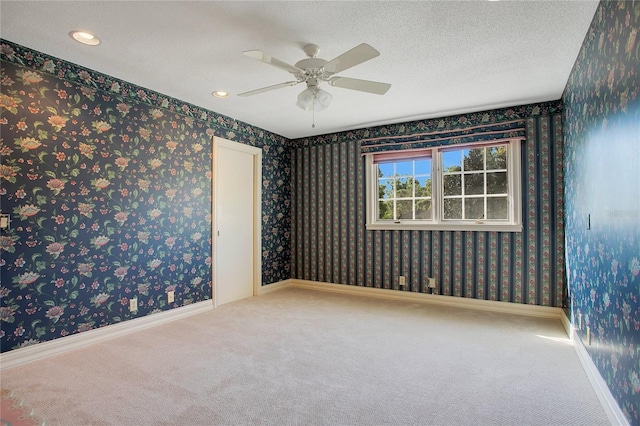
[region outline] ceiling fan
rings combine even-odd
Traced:
[[[290,65],[259,50],[251,50],[243,52],[244,55],[289,72],[296,78],[293,80],[239,94],[238,96],[249,96],[306,82],[307,88],[299,94],[296,105],[304,110],[320,111],[328,106],[333,98],[331,94],[319,88],[320,82],[326,82],[332,86],[381,95],[385,94],[392,84],[344,77],[334,75],[340,72],[379,56],[379,52],[368,44],[363,43],[329,61],[317,57],[319,50],[319,46],[312,44],[307,45],[302,48],[308,57],[299,61],[294,65]]]

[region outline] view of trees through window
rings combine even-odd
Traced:
[[[431,159],[425,158],[412,160],[405,160],[378,164],[378,186],[379,190],[378,197],[378,218],[384,220],[431,220],[432,196]]]
[[[483,147],[467,147],[455,149],[443,149],[439,157],[442,161],[436,194],[441,193],[442,206],[439,216],[444,220],[485,220],[496,221],[509,220],[508,149],[508,144]],[[432,220],[432,158],[420,157],[377,163],[378,189],[378,220]]]
[[[508,220],[508,197],[507,144],[496,146],[450,150],[442,152],[442,161],[443,179],[442,183],[443,201],[443,220]]]

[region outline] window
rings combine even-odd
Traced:
[[[442,153],[442,176],[443,220],[490,220],[505,221],[509,220],[508,205],[507,145],[473,148],[446,151]]]
[[[367,229],[416,229],[521,231],[520,160],[520,140],[496,143],[448,146],[411,151],[398,151],[367,155],[368,218]]]
[[[395,162],[383,162],[378,164],[378,218],[384,220],[397,220],[401,219],[416,220],[431,219],[432,200],[431,159],[427,158],[417,159],[402,160]]]

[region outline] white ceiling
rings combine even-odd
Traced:
[[[0,37],[214,111],[292,139],[359,128],[559,99],[596,9],[598,0],[568,1],[262,1],[258,2],[240,1],[0,1]],[[379,50],[381,56],[342,72],[341,76],[392,83],[390,91],[381,96],[326,85],[322,87],[333,95],[332,105],[314,115],[316,128],[312,128],[312,114],[295,107],[296,95],[306,87],[302,84],[243,98],[236,94],[294,79],[290,73],[241,55],[244,50],[258,49],[291,65],[305,57],[302,46],[311,43],[321,46],[319,57],[330,60],[364,41]],[[75,29],[92,31],[103,41],[97,48],[80,45],[67,34]],[[231,92],[229,99],[217,99],[210,94],[216,89]]]

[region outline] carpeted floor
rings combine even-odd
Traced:
[[[607,425],[608,420],[559,321],[515,316],[290,288],[219,307],[215,310],[2,372],[2,387],[14,390],[51,425],[316,425]]]

